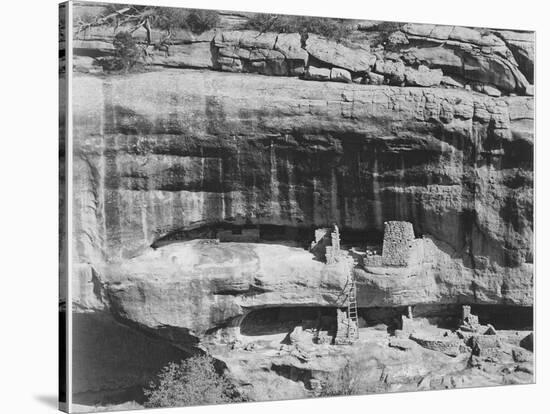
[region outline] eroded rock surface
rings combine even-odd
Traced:
[[[80,76],[75,79],[75,165],[78,256],[83,262],[135,256],[169,232],[228,221],[259,220],[263,223],[296,226],[322,226],[336,219],[345,228],[382,230],[385,220],[398,219],[413,222],[417,233],[426,233],[449,246],[467,267],[489,272],[494,265],[514,269],[532,261],[532,227],[533,99],[524,97],[492,98],[464,91],[439,89],[375,87],[351,84],[305,82],[295,79],[194,71],[173,71],[104,79]]]

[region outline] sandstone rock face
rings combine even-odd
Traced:
[[[341,306],[343,302],[341,293],[346,282],[347,273],[344,263],[327,266],[312,259],[312,254],[302,249],[266,244],[226,243],[214,244],[194,241],[167,245],[156,250],[150,249],[140,256],[115,264],[107,264],[98,270],[104,276],[101,291],[109,307],[126,320],[166,337],[185,349],[190,349],[212,328],[230,325],[238,326],[247,309],[294,305],[307,306]]]
[[[518,67],[525,76],[530,84],[534,84],[534,68],[535,48],[534,35],[530,32],[520,32],[499,30],[495,33],[503,39],[512,53],[518,64]]]
[[[209,42],[198,42],[196,43],[176,45],[172,45],[166,50],[154,50],[150,55],[150,62],[154,64],[171,67],[182,68],[192,67],[190,68],[206,68],[211,69],[216,65],[212,58],[211,45]]]
[[[408,86],[437,86],[442,75],[461,78],[462,87],[468,83],[487,85],[505,94],[532,95],[532,85],[534,81],[534,37],[532,32],[524,32],[421,24],[406,24],[387,36],[387,50],[355,32],[344,42],[338,42],[313,34],[304,37],[298,33],[287,33],[263,32],[240,29],[237,22],[246,17],[237,15],[234,23],[227,14],[228,21],[220,24],[217,28],[198,35],[186,30],[176,30],[171,33],[169,43],[165,42],[166,33],[157,29],[152,29],[150,44],[145,29],[141,28],[133,32],[133,36],[147,52],[145,64],[185,68],[205,68],[233,72],[256,73],[275,76],[302,76],[308,64],[329,69],[343,69],[358,77],[370,72],[377,61],[376,72],[385,75],[389,84],[400,85],[405,81],[404,71],[406,65],[409,76]],[[77,33],[75,41],[75,54],[95,58],[111,55],[114,50],[112,42],[117,31],[134,29],[123,25],[117,28],[93,27]],[[482,87],[479,91],[495,96],[494,91]],[[90,67],[82,67],[81,72],[90,72]],[[376,32],[375,25],[366,29]],[[338,76],[335,81],[343,81]]]
[[[492,33],[483,33],[478,29],[456,26],[443,26],[431,24],[426,24],[408,23],[401,29],[406,33],[413,35],[441,40],[452,40],[483,46],[491,47],[496,46],[503,46],[504,42]]]
[[[440,68],[447,74],[459,75],[468,81],[492,84],[504,92],[518,92],[524,94],[529,85],[533,82],[532,67],[532,57],[533,33],[513,35],[517,32],[492,33],[472,28],[418,24],[406,24],[401,30],[408,35],[409,43],[401,48],[404,59],[411,63],[425,64],[432,68]],[[518,36],[522,41],[505,41],[506,37],[513,39]],[[515,56],[521,60],[520,66]],[[446,41],[444,45],[440,45],[442,41]]]
[[[224,75],[212,72],[177,71],[134,75],[106,80],[84,76],[75,78],[75,173],[76,249],[79,261],[90,262],[135,256],[160,238],[173,232],[231,220],[236,223],[261,219],[261,223],[294,226],[324,226],[334,220],[351,229],[383,229],[384,220],[412,221],[418,234],[430,234],[460,256],[465,267],[492,274],[495,265],[515,271],[532,260],[532,99],[524,97],[494,99],[457,90],[378,87],[337,83],[320,83],[246,75]]]
[[[307,82],[295,79],[186,70],[105,79],[81,75],[74,79],[75,155],[75,210],[74,259],[79,265],[76,305],[83,310],[110,309],[125,320],[161,335],[184,349],[197,346],[207,330],[235,323],[252,308],[270,306],[338,306],[348,270],[324,265],[303,249],[282,246],[180,243],[151,250],[151,244],[173,234],[197,231],[225,222],[282,225],[298,228],[328,226],[336,218],[343,228],[381,230],[388,219],[412,221],[416,234],[423,234],[424,262],[404,268],[368,268],[356,271],[359,307],[406,305],[412,303],[472,303],[532,305],[532,98],[492,98],[459,90],[367,86],[354,84]]]

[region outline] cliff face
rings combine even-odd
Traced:
[[[78,256],[83,261],[132,257],[171,232],[228,221],[299,226],[323,226],[335,221],[345,228],[382,231],[385,220],[405,220],[413,222],[417,234],[428,234],[448,244],[471,268],[493,263],[510,268],[532,260],[532,166],[533,162],[532,99],[527,97],[492,98],[459,90],[382,87],[299,81],[294,79],[194,71],[176,71],[103,79],[80,76],[75,79],[75,165]]]
[[[309,256],[289,268],[284,265],[287,252],[259,255],[252,250],[248,258],[204,250],[202,255],[220,258],[216,271],[193,262],[182,268],[173,257],[202,256],[178,246],[155,253],[149,247],[164,236],[226,222],[272,224],[296,227],[325,226],[336,220],[343,228],[381,231],[386,220],[406,220],[413,223],[417,234],[429,235],[430,264],[382,275],[357,270],[367,284],[359,292],[360,307],[425,303],[454,302],[532,304],[532,97],[494,98],[466,91],[312,82],[286,78],[187,70],[159,72],[107,78],[77,76],[74,81],[75,167],[75,259],[96,268],[117,313],[148,326],[169,325],[202,333],[241,315],[254,286],[267,277],[269,288],[255,292],[256,306],[305,304],[338,305],[337,298],[347,273],[335,270],[323,297],[318,295],[324,267]],[[260,270],[271,262],[270,271]]]

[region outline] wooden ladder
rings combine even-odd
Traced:
[[[347,336],[348,340],[353,341],[358,340],[358,321],[357,298],[357,292],[356,283],[353,270],[355,266],[355,260],[351,266],[350,265],[348,276],[348,283],[350,287],[349,289],[348,298],[347,302],[348,302],[347,310],[348,320],[348,329]],[[355,329],[352,329],[352,326],[355,326]]]

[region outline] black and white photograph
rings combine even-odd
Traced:
[[[294,413],[339,414],[543,413],[548,389],[546,241],[550,223],[546,210],[546,154],[550,153],[546,132],[548,36],[543,7],[535,2],[402,0],[369,2],[173,0],[92,1],[28,0],[4,8],[3,91],[4,113],[2,175],[3,283],[3,413],[72,413],[127,412],[210,414]]]
[[[70,317],[70,381],[61,385],[69,412],[181,406],[533,383],[533,293],[534,32],[472,27],[73,1],[60,7],[64,51],[59,74],[68,80],[62,132],[62,178],[71,204],[70,223],[62,235],[61,257],[67,259],[60,303],[61,321]]]

